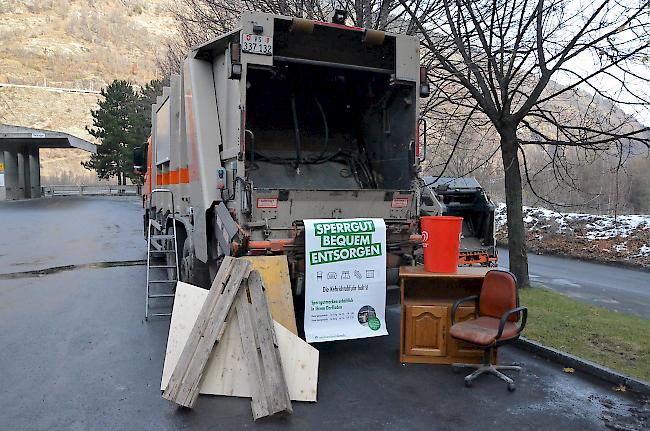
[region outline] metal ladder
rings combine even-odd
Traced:
[[[146,286],[145,311],[145,321],[151,316],[171,316],[171,312],[165,313],[150,313],[150,299],[172,298],[176,295],[173,292],[179,277],[178,258],[176,236],[176,225],[172,222],[172,233],[168,234],[163,231],[164,227],[154,219],[150,218],[149,221],[147,239],[147,263]],[[171,201],[172,209],[175,209],[173,193],[167,189],[153,189],[149,199],[149,208],[151,209],[151,204],[155,195],[167,193],[171,196]],[[163,286],[173,284],[171,293],[152,293],[152,286]],[[162,270],[168,274],[168,279],[151,279],[151,269],[158,270]],[[164,264],[153,263],[152,259],[164,258]],[[168,256],[173,253],[175,263],[170,266]],[[169,274],[169,269],[173,274],[170,278]]]

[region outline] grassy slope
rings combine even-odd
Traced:
[[[558,293],[542,288],[530,288],[520,290],[521,303],[529,308],[529,319],[523,335],[530,339],[538,341],[545,345],[573,354],[646,381],[650,381],[650,320],[624,314],[585,304]]]

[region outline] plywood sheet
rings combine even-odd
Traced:
[[[273,319],[282,325],[294,334],[298,334],[296,325],[294,307],[288,268],[287,256],[281,255],[277,256],[252,256],[243,258],[251,263],[251,269],[259,272],[262,278],[264,284],[266,296]]]
[[[241,343],[239,325],[235,309],[231,317],[221,341],[213,350],[205,369],[203,379],[199,387],[199,392],[205,394],[250,397],[251,391],[248,381],[248,371]],[[316,401],[318,373],[319,352],[275,320],[274,325],[275,330],[290,398],[295,401]],[[161,384],[161,390],[165,389],[185,343],[208,293],[207,290],[186,283],[178,282],[171,321]]]

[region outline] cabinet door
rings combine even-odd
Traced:
[[[447,306],[410,306],[406,305],[405,354],[409,355],[432,356],[446,356]]]
[[[480,349],[462,341],[449,337],[448,344],[450,356],[482,356],[484,351]],[[456,323],[475,318],[474,317],[475,307],[471,306],[462,306],[457,309],[456,316]],[[451,306],[449,309],[450,314],[449,318],[451,323]]]

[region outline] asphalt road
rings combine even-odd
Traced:
[[[528,254],[531,282],[535,285],[542,285],[577,299],[613,310],[636,315],[650,319],[650,272],[612,265],[594,263],[556,256]],[[507,249],[499,249],[499,261],[501,267],[509,268],[509,262]]]
[[[159,390],[169,319],[143,321],[145,266],[127,262],[143,258],[145,245],[140,232],[141,212],[137,200],[82,197],[20,202],[0,203],[0,218],[5,236],[0,243],[0,383],[0,430],[128,430],[224,429],[341,430],[356,429],[399,430],[539,430],[646,429],[650,420],[650,406],[632,394],[615,392],[611,385],[580,373],[564,374],[561,366],[508,346],[500,350],[500,362],[521,362],[524,371],[514,377],[519,389],[511,394],[499,379],[483,375],[470,390],[463,386],[462,375],[453,374],[449,367],[399,363],[399,307],[389,307],[387,314],[388,337],[315,344],[320,352],[318,403],[293,403],[294,415],[252,421],[249,398],[201,396],[192,410],[180,409],[161,398]],[[52,271],[35,271],[49,267],[59,268]],[[128,265],[111,267],[110,262]]]
[[[131,197],[74,197],[70,196],[8,202],[0,202],[0,224],[2,231],[0,238],[0,273],[32,271],[69,265],[78,265],[146,259],[146,249],[143,238],[142,219],[143,210],[139,199]]]

